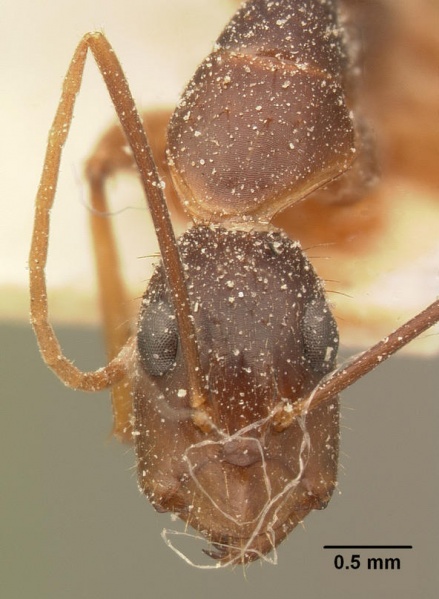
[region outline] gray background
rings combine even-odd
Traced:
[[[279,548],[279,566],[256,563],[246,570],[198,571],[186,565],[166,547],[160,537],[161,528],[171,526],[169,516],[156,514],[136,489],[133,452],[110,439],[111,409],[106,393],[95,396],[67,390],[42,363],[29,327],[1,326],[1,338],[1,524],[0,596],[10,599],[40,598],[51,599],[174,597],[215,599],[230,596],[260,598],[271,597],[330,598],[365,597],[433,598],[439,578],[437,563],[438,517],[437,511],[438,469],[438,360],[393,359],[343,394],[342,447],[339,487],[326,511],[313,513]],[[83,367],[93,368],[104,362],[97,335],[94,331],[60,330],[64,349]],[[362,564],[359,570],[335,570],[333,563],[335,552],[322,550],[323,544],[413,544],[413,551],[387,552],[348,551],[344,554],[360,553]],[[401,571],[373,572],[366,569],[367,556],[400,556]]]

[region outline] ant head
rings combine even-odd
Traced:
[[[309,394],[323,376],[334,368],[338,343],[337,328],[324,297],[320,282],[298,245],[279,232],[230,230],[218,227],[194,227],[178,242],[185,269],[204,381],[205,401],[195,413],[190,404],[186,374],[179,345],[179,333],[163,269],[159,267],[151,281],[142,303],[137,338],[138,357],[134,387],[136,428],[134,432],[141,488],[158,509],[175,512],[199,530],[207,530],[210,541],[230,548],[214,551],[214,557],[228,561],[233,559],[248,561],[270,550],[312,509],[325,503],[329,498],[335,478],[338,433],[337,398],[309,414],[305,431],[304,416],[280,428],[276,418],[279,406],[291,409],[295,400]],[[200,427],[194,418],[202,410],[210,426]],[[322,443],[332,445],[334,451],[318,451]]]

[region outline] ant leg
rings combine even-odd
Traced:
[[[151,147],[152,154],[159,175],[164,184],[166,191],[166,203],[171,214],[174,228],[177,220],[178,233],[186,231],[191,219],[184,213],[181,203],[173,185],[166,156],[167,134],[167,127],[174,110],[165,108],[146,110],[140,115],[144,129]],[[127,151],[127,141],[120,126],[116,124],[109,128],[98,142],[86,165],[86,175],[90,182],[101,177],[107,180],[121,171],[134,172],[136,165],[131,153]]]
[[[135,162],[131,153],[127,151],[127,141],[120,126],[116,123],[102,136],[85,166],[85,173],[89,184],[91,205],[90,220],[98,282],[101,310],[104,327],[107,352],[109,360],[113,359],[127,342],[133,331],[130,323],[132,319],[119,261],[115,238],[111,220],[108,216],[109,212],[106,190],[107,180],[123,171],[135,171]],[[164,110],[156,110],[143,114],[143,125],[150,141],[155,163],[162,179],[166,180],[167,200],[169,204],[172,187],[165,154],[166,136],[166,127],[172,113]],[[132,399],[131,388],[128,381],[124,380],[114,386],[112,390],[113,422],[113,433],[120,441],[131,442]],[[175,199],[173,205],[179,204]]]
[[[107,178],[117,171],[133,165],[133,159],[122,150],[126,142],[119,127],[113,127],[103,138],[87,162],[85,171],[89,186],[91,203],[90,222],[99,292],[99,297],[108,359],[112,360],[125,345],[132,334],[130,308],[121,270],[117,247],[109,211],[105,186]],[[119,440],[127,442],[131,441],[132,399],[130,383],[126,378],[112,386],[113,433]]]
[[[124,288],[112,225],[108,217],[109,211],[106,192],[106,181],[121,171],[135,171],[135,162],[131,153],[127,151],[127,141],[120,126],[116,123],[102,136],[85,166],[85,173],[89,184],[91,205],[90,219],[100,299],[108,358],[113,359],[125,344],[133,332],[130,326],[131,316],[128,299]],[[166,129],[172,113],[168,110],[152,110],[142,114],[143,126],[150,142],[155,164],[167,191],[166,200],[169,208],[183,223],[186,230],[186,222],[172,184],[165,151],[166,143]],[[114,420],[113,433],[120,441],[131,441],[131,430],[132,400],[130,385],[126,380],[113,386],[112,393],[113,416]]]

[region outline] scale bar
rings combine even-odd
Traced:
[[[411,545],[324,545],[322,549],[411,549],[414,547]]]

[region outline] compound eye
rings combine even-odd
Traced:
[[[325,374],[334,369],[335,365],[338,348],[338,332],[336,324],[331,312],[325,300],[322,298],[312,302],[306,309],[303,321],[302,336],[303,334],[304,353],[312,369],[317,372]]]
[[[175,364],[178,345],[178,332],[174,312],[172,306],[165,300],[153,301],[145,306],[141,312],[137,337],[137,343],[141,364],[146,373],[152,376],[161,376],[167,373]]]

